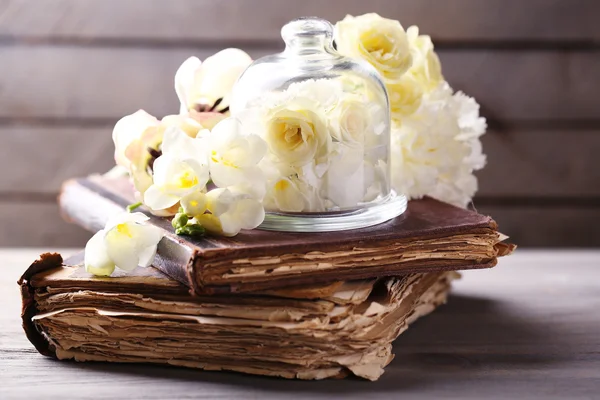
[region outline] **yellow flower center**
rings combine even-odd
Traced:
[[[180,188],[187,189],[192,187],[198,184],[198,178],[194,175],[193,175],[188,171],[186,171],[179,176],[178,181],[178,185]]]
[[[371,54],[376,58],[380,60],[388,59],[392,57],[391,53],[394,51],[394,43],[388,38],[384,35],[372,31],[370,32],[366,32],[361,35],[361,40],[364,46],[365,50]]]
[[[220,163],[226,166],[234,168],[239,168],[235,163],[229,160],[224,159],[223,157],[219,157],[217,152],[214,149],[211,154],[211,160],[215,163]]]
[[[286,124],[284,124],[282,129],[283,133],[284,140],[288,143],[295,146],[302,142],[302,131],[300,127]]]
[[[197,207],[199,203],[197,203],[199,202],[195,200],[191,200],[190,203],[191,206],[193,207]]]
[[[133,236],[133,235],[128,225],[129,224],[123,223],[116,225],[117,232],[130,238],[134,237]]]
[[[276,191],[283,191],[288,188],[290,184],[289,183],[287,180],[283,179],[277,182],[274,187]]]
[[[277,127],[276,129],[279,134],[281,140],[285,142],[289,148],[294,149],[302,144],[307,141],[310,137],[314,135],[314,125],[308,122],[304,126],[308,129],[303,129],[302,123],[295,123],[295,121],[281,121],[277,121]]]

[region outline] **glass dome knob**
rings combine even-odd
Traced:
[[[281,35],[286,45],[286,51],[317,50],[333,50],[332,41],[333,43],[333,26],[329,21],[315,17],[304,17],[292,21],[286,24],[281,30]]]

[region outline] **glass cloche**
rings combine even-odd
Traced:
[[[232,115],[239,118],[250,131],[259,135],[268,143],[268,151],[260,166],[269,181],[264,203],[267,214],[261,229],[302,232],[316,232],[353,229],[382,223],[403,213],[406,209],[406,198],[390,189],[390,112],[386,89],[377,71],[366,62],[342,56],[333,48],[333,26],[326,20],[311,17],[294,20],[283,27],[281,33],[286,45],[285,52],[261,58],[253,62],[241,76],[233,89],[231,108]]]

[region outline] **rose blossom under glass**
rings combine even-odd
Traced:
[[[249,132],[260,135],[268,144],[269,152],[260,165],[268,183],[264,203],[267,215],[261,229],[303,232],[330,231],[360,228],[382,223],[403,213],[406,208],[406,198],[390,189],[390,119],[389,104],[385,86],[375,69],[365,62],[341,56],[333,47],[333,27],[329,22],[316,18],[300,18],[283,26],[282,36],[286,44],[285,52],[256,60],[242,75],[234,87],[231,105],[232,115],[240,119]]]

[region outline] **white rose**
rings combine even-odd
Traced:
[[[369,108],[365,102],[354,99],[348,99],[340,102],[334,110],[332,117],[334,128],[331,133],[334,139],[347,145],[352,146],[364,146],[366,136],[372,134],[372,120]]]
[[[383,18],[377,14],[371,13],[356,17],[349,15],[335,25],[335,41],[339,52],[344,55],[366,60],[381,74],[386,82],[399,80],[402,75],[411,67],[412,58],[406,33],[398,21]]]
[[[423,91],[428,92],[432,91],[439,85],[445,81],[442,73],[440,60],[434,50],[434,46],[429,35],[419,35],[419,28],[416,26],[412,26],[407,29],[407,34],[413,61],[409,74],[417,80],[421,86]]]
[[[280,161],[288,164],[293,167],[301,167],[315,160],[328,154],[331,142],[331,137],[328,130],[326,117],[308,103],[297,99],[289,103],[271,110],[266,116],[264,137],[272,154]]]
[[[388,90],[390,105],[392,119],[399,121],[403,118],[416,112],[421,104],[423,94],[423,90],[422,86],[417,79],[409,75],[404,75],[400,81],[392,83],[386,85]]]

